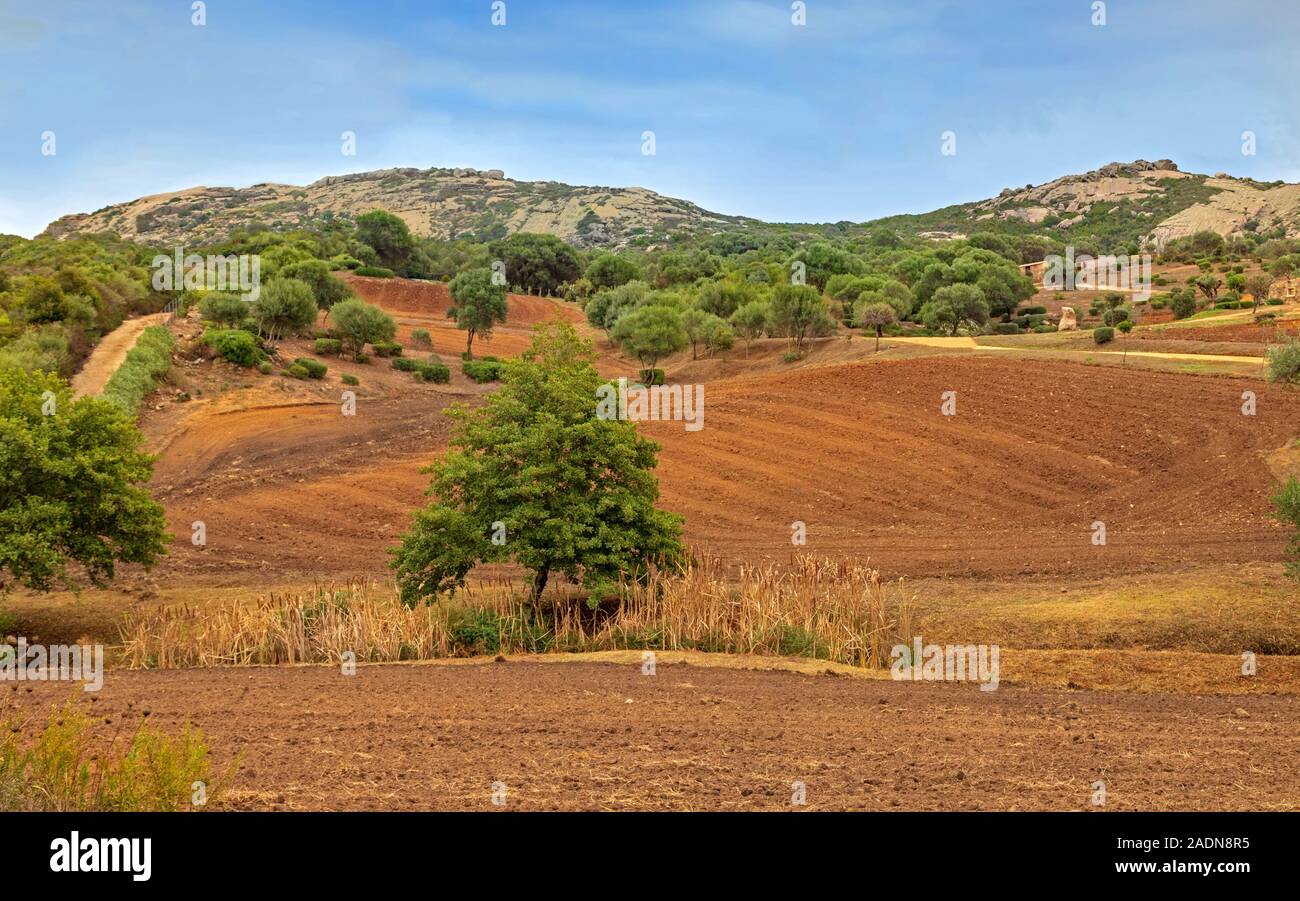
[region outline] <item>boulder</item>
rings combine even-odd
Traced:
[[[1062,308],[1060,321],[1058,327],[1058,331],[1068,331],[1077,330],[1078,326],[1074,309],[1067,306]]]

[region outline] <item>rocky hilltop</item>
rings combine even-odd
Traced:
[[[309,185],[258,184],[247,188],[203,187],[145,197],[85,214],[63,216],[46,230],[56,236],[107,230],[148,244],[200,246],[222,240],[238,228],[261,225],[277,229],[320,227],[380,208],[401,216],[417,236],[490,240],[521,231],[554,234],[576,246],[618,248],[633,242],[650,244],[673,236],[755,229],[766,225],[756,220],[713,213],[687,201],[664,196],[647,189],[573,186],[553,181],[516,181],[499,170],[398,168],[323,178]],[[1087,173],[1064,176],[1044,184],[1005,189],[990,199],[951,206],[926,214],[894,216],[848,227],[855,231],[885,226],[903,234],[946,239],[985,229],[1034,234],[1116,248],[1136,243],[1159,247],[1172,239],[1206,229],[1225,235],[1244,231],[1300,233],[1300,184],[1262,183],[1221,173],[1211,176],[1183,172],[1172,160],[1113,162]],[[819,231],[844,233],[845,222],[834,225],[768,225],[814,236]]]
[[[53,235],[106,231],[151,244],[206,244],[220,241],[239,228],[261,223],[272,228],[319,227],[337,219],[349,220],[370,210],[383,209],[402,217],[415,235],[445,238],[495,239],[519,231],[552,233],[577,246],[622,246],[636,236],[658,237],[682,230],[694,232],[741,227],[749,220],[712,213],[686,201],[667,197],[646,189],[572,186],[552,181],[515,181],[499,170],[397,168],[322,178],[306,187],[264,183],[245,188],[197,187],[109,206],[93,213],[64,216],[46,228]]]

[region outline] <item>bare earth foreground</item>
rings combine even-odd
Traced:
[[[1093,782],[1105,782],[1108,810],[1300,809],[1300,703],[1288,696],[1216,697],[1023,689],[1006,684],[989,693],[975,687],[705,667],[661,661],[654,676],[642,675],[640,665],[514,661],[499,663],[363,666],[353,677],[325,667],[110,672],[97,698],[77,692],[78,700],[113,722],[100,727],[107,737],[142,714],[172,732],[188,718],[206,733],[218,766],[240,758],[223,806],[228,809],[492,810],[492,783],[506,784],[507,809],[790,810],[792,782],[806,783],[807,810],[1089,809]],[[0,690],[0,715],[47,706],[67,698],[67,687],[42,683]]]

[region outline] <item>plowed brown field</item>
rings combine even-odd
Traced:
[[[150,723],[174,733],[190,720],[206,733],[216,766],[241,758],[224,807],[287,810],[492,810],[493,782],[505,783],[505,809],[790,810],[793,781],[806,783],[807,810],[1013,809],[1090,810],[1094,781],[1106,783],[1106,810],[1294,810],[1300,807],[1300,708],[1292,696],[1216,697],[1027,689],[1005,684],[989,693],[970,685],[915,683],[660,664],[654,677],[642,675],[640,665],[510,662],[498,664],[364,666],[344,677],[335,666],[110,672],[94,701],[79,700],[113,722],[97,727],[104,740],[146,712]],[[55,706],[68,698],[67,686],[29,682],[23,691],[0,690],[0,714]]]
[[[1270,519],[1268,497],[1277,484],[1266,459],[1300,433],[1300,396],[1253,380],[1217,379],[1042,361],[940,356],[905,360],[857,363],[709,382],[704,429],[690,433],[675,421],[640,426],[661,444],[661,505],[686,515],[686,536],[694,546],[738,564],[787,559],[793,551],[867,557],[892,575],[993,577],[1026,573],[1090,576],[1218,563],[1282,560],[1285,532]],[[341,417],[333,398],[307,406],[188,413],[155,438],[161,453],[154,484],[177,534],[188,538],[193,520],[206,522],[207,547],[178,542],[162,573],[205,571],[223,580],[386,572],[387,549],[403,531],[428,482],[419,470],[443,449],[450,430],[441,409],[457,398],[472,401],[482,386],[420,386],[380,367],[358,367],[374,393],[361,395],[356,417]],[[942,416],[939,407],[943,391],[957,391],[958,415]],[[1258,392],[1258,415],[1241,415],[1241,392]],[[806,523],[807,545],[791,545],[793,522]],[[1093,545],[1092,523],[1105,523],[1106,545]]]

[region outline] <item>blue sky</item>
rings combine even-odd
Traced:
[[[1285,0],[1108,0],[1105,26],[1093,26],[1092,0],[806,0],[806,26],[793,26],[790,0],[719,0],[712,2],[505,0],[506,25],[493,26],[491,0],[371,0],[367,2],[207,0],[205,27],[191,25],[191,0],[0,0],[0,233],[34,234],[59,215],[201,184],[306,183],[325,175],[395,166],[500,168],[513,178],[649,188],[717,211],[779,221],[860,221],[901,212],[921,212],[1120,160],[1172,158],[1186,170],[1300,181],[1300,76],[1300,2]],[[344,130],[357,133],[356,156],[339,153]],[[1241,133],[1257,134],[1257,155],[1242,155]],[[956,156],[939,152],[944,131],[957,134]],[[641,133],[655,131],[656,155],[641,154]],[[55,132],[57,154],[42,156],[42,132]]]

